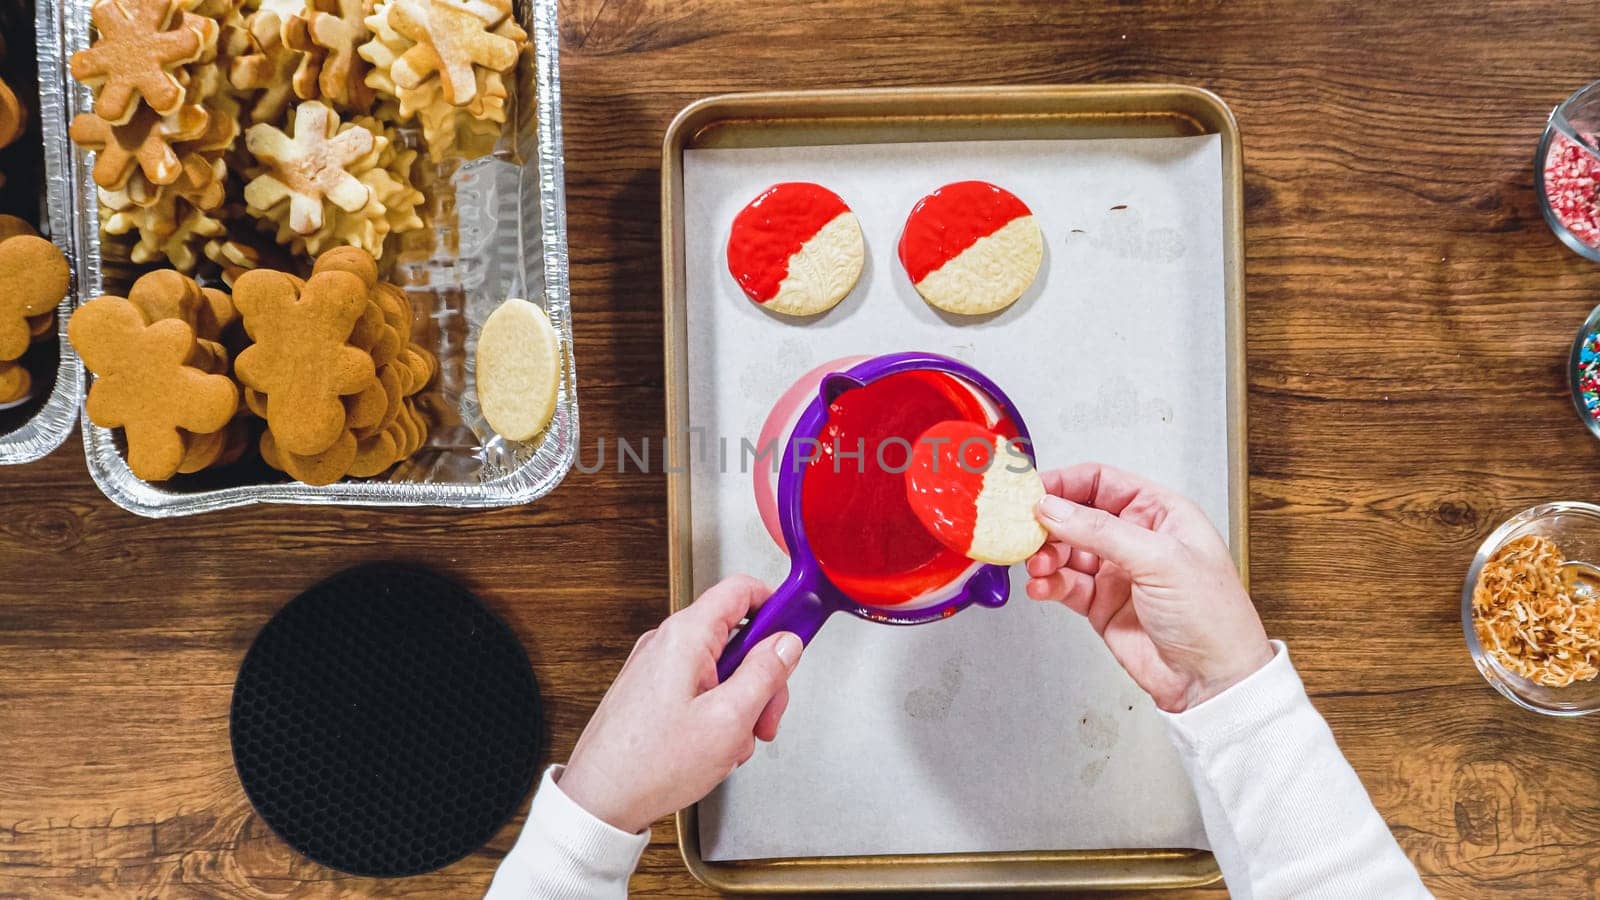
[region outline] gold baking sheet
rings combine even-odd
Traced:
[[[1235,120],[1223,101],[1207,91],[1179,85],[1131,85],[904,89],[755,93],[706,98],[685,108],[669,126],[663,144],[662,185],[665,372],[667,389],[669,591],[674,612],[691,601],[688,398],[682,151],[692,148],[733,148],[943,141],[1167,137],[1218,133],[1222,144],[1225,301],[1227,305],[1230,544],[1241,573],[1248,573],[1241,144]],[[676,816],[680,847],[689,870],[706,885],[725,891],[784,893],[831,890],[1132,889],[1176,888],[1214,883],[1221,876],[1210,853],[1193,850],[1070,851],[803,858],[712,863],[700,858],[697,810],[692,806]]]

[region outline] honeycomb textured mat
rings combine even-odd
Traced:
[[[241,667],[233,691],[230,725],[234,763],[249,799],[266,823],[293,848],[316,862],[353,874],[392,877],[432,871],[474,852],[508,821],[532,787],[543,735],[542,703],[525,651],[508,627],[459,585],[421,569],[373,563],[347,570],[309,589],[282,608],[258,634]]]

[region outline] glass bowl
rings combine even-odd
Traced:
[[[1569,355],[1568,376],[1572,398],[1580,419],[1592,434],[1600,439],[1600,306],[1596,306],[1589,314],[1575,336]]]
[[[1600,261],[1600,245],[1593,244],[1571,231],[1552,207],[1546,184],[1546,162],[1553,145],[1563,139],[1560,123],[1567,123],[1573,132],[1582,135],[1600,135],[1600,80],[1578,89],[1558,106],[1553,109],[1537,147],[1534,165],[1534,186],[1538,206],[1546,223],[1557,237],[1573,251],[1592,261]]]
[[[1557,688],[1538,685],[1505,669],[1492,658],[1480,642],[1473,626],[1472,597],[1484,565],[1505,543],[1527,535],[1540,535],[1554,541],[1568,560],[1600,561],[1600,505],[1580,502],[1556,502],[1533,507],[1509,519],[1490,534],[1477,551],[1467,575],[1462,595],[1461,615],[1465,639],[1475,665],[1488,683],[1504,696],[1525,709],[1551,716],[1581,716],[1600,711],[1600,678]]]

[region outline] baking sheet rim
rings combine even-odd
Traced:
[[[1044,119],[1115,113],[1122,104],[1126,115],[1182,117],[1222,139],[1225,322],[1227,333],[1230,543],[1241,577],[1248,583],[1248,494],[1243,267],[1243,202],[1242,147],[1235,117],[1222,99],[1210,91],[1182,84],[1132,84],[999,87],[907,88],[739,93],[704,97],[683,108],[668,127],[663,140],[662,183],[663,312],[667,434],[671,435],[668,486],[669,610],[682,609],[692,595],[689,530],[687,400],[687,342],[682,225],[682,155],[717,119],[717,113],[736,108],[763,111],[724,119],[761,120],[907,118],[965,120],[1006,115]],[[1216,883],[1222,877],[1210,852],[1180,849],[875,855],[711,862],[700,857],[697,811],[693,805],[675,815],[679,849],[691,874],[707,886],[724,891],[788,893],[822,890],[955,890],[981,888],[1044,889],[1058,888],[1149,889],[1196,887]],[[1053,876],[1060,869],[1157,860],[1170,864],[1165,872],[1092,877]],[[950,103],[949,111],[910,114],[892,107],[915,102]],[[1056,101],[1063,107],[1047,114],[1022,108],[1025,104]],[[898,877],[871,879],[871,870],[893,866]],[[928,878],[909,877],[907,867]],[[901,127],[886,121],[884,129]]]

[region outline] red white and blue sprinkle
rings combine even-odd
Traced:
[[[1600,332],[1593,332],[1585,337],[1581,347],[1577,375],[1578,386],[1587,415],[1593,420],[1600,421]]]

